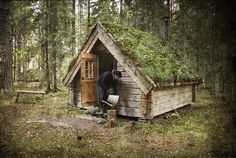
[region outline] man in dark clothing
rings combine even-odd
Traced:
[[[99,77],[98,82],[98,87],[99,101],[99,105],[103,113],[107,112],[106,111],[104,103],[102,103],[102,100],[107,101],[108,95],[111,94],[118,94],[117,89],[117,83],[118,79],[122,77],[122,76],[121,72],[114,69],[113,68],[112,72],[108,71],[105,72]]]

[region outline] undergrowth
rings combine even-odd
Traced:
[[[86,115],[83,111],[68,104],[68,96],[67,92],[51,93],[43,97],[31,96],[25,96],[21,99],[19,104],[14,103],[15,97],[5,100],[0,100],[0,153],[6,157],[229,157],[233,150],[231,146],[232,133],[234,129],[231,118],[231,111],[227,103],[213,97],[205,88],[198,93],[197,104],[179,109],[179,117],[165,118],[165,114],[151,121],[144,123],[122,119],[118,118],[118,127],[114,128],[107,128],[102,124],[96,124],[91,121],[87,121],[82,124],[83,120],[78,119],[77,116]],[[51,122],[59,122],[64,119],[77,120],[79,125],[56,127]],[[29,122],[35,120],[39,122]]]

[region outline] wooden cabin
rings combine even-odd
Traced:
[[[64,86],[72,88],[72,102],[75,106],[83,108],[88,108],[95,105],[97,100],[97,79],[104,71],[110,71],[114,68],[122,72],[122,77],[119,81],[118,90],[120,95],[120,99],[117,108],[117,114],[125,116],[147,119],[151,119],[156,116],[184,106],[193,103],[196,97],[196,85],[200,83],[198,79],[179,80],[181,76],[178,77],[163,83],[161,81],[155,80],[153,76],[151,77],[142,70],[142,64],[138,64],[139,60],[142,62],[142,58],[136,58],[129,54],[132,54],[132,49],[130,53],[123,46],[126,42],[130,45],[129,41],[134,39],[133,35],[138,37],[140,41],[133,47],[141,47],[139,43],[143,42],[144,48],[142,48],[145,52],[146,41],[141,41],[142,39],[141,35],[144,34],[145,38],[150,36],[140,31],[126,27],[115,24],[105,23],[97,23],[92,30],[82,47],[80,53],[73,61],[70,65],[67,73],[63,81]],[[152,61],[151,57],[150,64],[143,62],[143,64],[147,64],[144,69],[152,68],[153,64],[151,62],[162,62],[162,65],[165,65],[165,62],[171,62],[167,60],[169,56],[162,52],[163,61]],[[129,31],[131,29],[134,33],[132,34],[128,33],[127,38],[122,36],[122,32],[125,33]],[[151,54],[155,59],[155,53],[158,54],[158,51]],[[169,71],[165,71],[165,67],[162,68],[166,75]],[[161,79],[160,74],[157,69],[157,73],[160,77],[156,79]],[[118,30],[116,35],[113,30]]]

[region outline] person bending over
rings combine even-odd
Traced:
[[[102,100],[107,101],[108,95],[111,94],[118,94],[117,87],[117,83],[118,79],[122,77],[122,76],[121,72],[114,69],[111,71],[113,72],[107,71],[101,74],[98,80],[98,87],[99,101],[98,105],[99,103],[100,111],[101,109],[103,113],[106,113],[106,106],[103,102],[102,104]]]

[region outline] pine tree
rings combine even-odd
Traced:
[[[12,92],[13,84],[12,66],[13,62],[12,55],[12,39],[11,32],[10,15],[11,17],[10,10],[10,3],[11,2],[3,0],[5,1],[0,1],[0,24],[1,32],[0,39],[1,43],[0,47],[2,62],[1,68],[2,68],[1,74],[2,78],[1,82],[1,86],[3,89],[5,94],[8,94]]]

